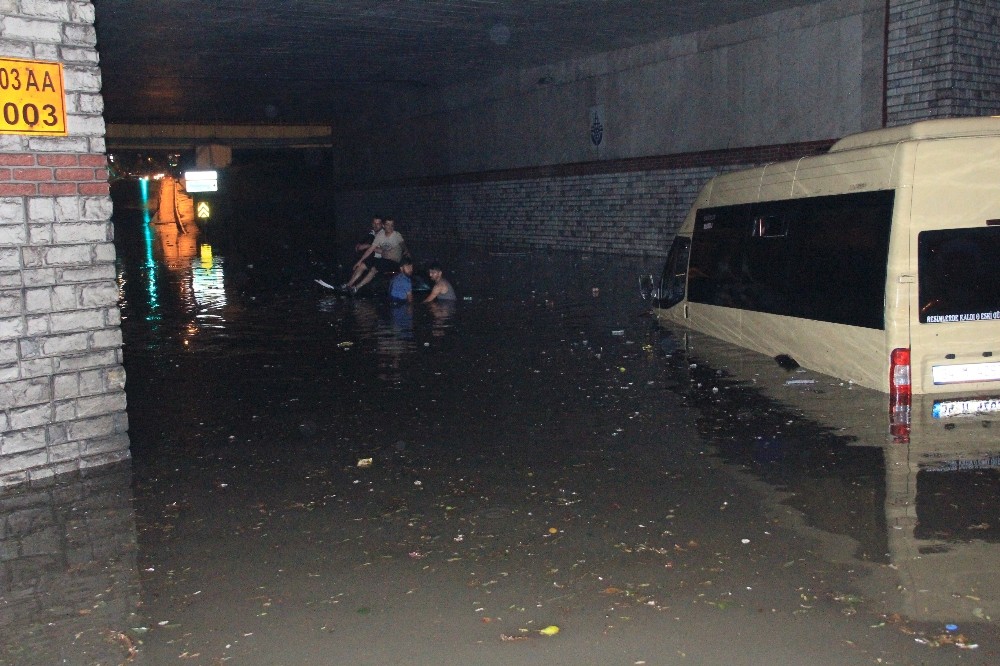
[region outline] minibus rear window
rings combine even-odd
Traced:
[[[1000,320],[1000,227],[978,227],[974,228],[946,229],[921,232],[918,236],[920,323],[941,323]]]

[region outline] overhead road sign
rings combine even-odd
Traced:
[[[0,134],[15,134],[61,136],[67,135],[65,93],[62,63],[5,58],[0,58]]]
[[[217,171],[212,170],[210,171],[186,171],[184,174],[184,188],[187,193],[208,192],[214,192],[218,191],[218,175]]]

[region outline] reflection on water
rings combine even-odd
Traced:
[[[49,488],[0,494],[0,664],[23,665],[78,664],[124,664],[141,638],[137,611],[139,598],[135,525],[127,467],[115,466],[83,479],[67,479]]]
[[[370,343],[374,359],[375,376],[390,388],[398,388],[403,384],[402,363],[403,359],[429,343],[423,341],[423,337],[443,338],[453,326],[456,307],[454,303],[406,304],[393,304],[377,299],[359,298],[359,299],[328,297],[318,300],[317,310],[349,324],[350,333],[363,344]],[[414,326],[420,326],[419,333]]]
[[[804,534],[816,529],[836,537],[849,537],[850,559],[881,565],[865,584],[866,592],[889,612],[917,620],[940,622],[975,622],[1000,617],[1000,584],[993,573],[1000,568],[1000,443],[993,432],[995,417],[983,416],[944,420],[932,418],[933,397],[915,396],[909,441],[900,443],[890,430],[887,396],[809,372],[787,374],[771,360],[697,334],[682,332],[680,345],[673,334],[665,335],[669,352],[684,350],[691,375],[692,395],[702,412],[701,429],[723,458],[749,470],[773,489],[775,504],[800,512]],[[830,543],[828,557],[839,549]]]
[[[427,305],[433,317],[433,336],[440,337],[444,335],[451,325],[451,320],[455,313],[457,306],[457,302],[439,301],[435,301]]]
[[[157,270],[158,266],[156,254],[154,250],[154,233],[151,225],[152,219],[149,207],[149,179],[143,179],[139,181],[140,191],[140,203],[142,214],[142,222],[144,250],[143,261],[141,265],[141,272],[145,274],[145,282],[147,289],[148,320],[153,321],[159,319],[159,304]],[[125,283],[125,276],[120,274],[119,279],[120,286]],[[127,302],[123,295],[120,305],[124,306]]]
[[[916,418],[909,443],[886,446],[887,493],[886,506],[892,528],[889,532],[890,548],[900,583],[897,589],[899,612],[915,618],[945,621],[979,621],[1000,617],[1000,585],[994,573],[1000,568],[1000,444],[993,432],[995,419],[991,417],[962,417],[944,421],[930,417],[934,401],[922,395],[914,404]]]
[[[120,261],[118,276],[122,316],[126,327],[145,327],[151,336],[150,344],[162,344],[161,335],[171,336],[176,329],[170,326],[163,332],[159,331],[165,308],[169,309],[169,323],[179,325],[183,333],[180,342],[186,345],[206,329],[224,329],[228,312],[224,263],[224,258],[215,256],[212,245],[204,241],[198,226],[151,222],[149,211],[144,209],[141,220],[133,218],[120,221],[117,230],[127,243],[134,237],[134,229],[122,227],[133,224],[140,229],[142,246],[142,262],[135,262],[136,257],[125,255],[130,261]]]
[[[203,326],[224,327],[225,321],[223,311],[227,303],[226,298],[223,259],[214,257],[211,244],[201,243],[199,247],[199,258],[197,262],[192,261],[192,296],[197,312],[197,317]]]

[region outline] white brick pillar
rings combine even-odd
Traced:
[[[54,476],[122,460],[129,456],[120,329],[103,118],[93,4],[88,0],[0,0],[0,57],[63,63],[67,136],[0,135],[0,488],[42,481]]]

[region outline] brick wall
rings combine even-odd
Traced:
[[[425,179],[344,190],[336,194],[338,233],[348,243],[365,231],[373,214],[395,217],[399,229],[416,253],[421,243],[457,242],[467,246],[494,249],[561,249],[629,255],[664,256],[691,203],[707,180],[721,172],[826,151],[831,141],[806,143],[544,167]]]
[[[338,198],[338,220],[351,220],[355,223],[338,225],[347,240],[359,236],[365,222],[375,211],[394,218],[411,248],[418,253],[420,244],[459,243],[465,246],[493,249],[533,249],[546,248],[625,254],[665,254],[678,225],[702,183],[719,171],[708,167],[699,169],[514,180],[391,187],[380,190],[373,199],[370,191],[347,193]]]
[[[74,472],[128,457],[120,327],[108,182],[93,5],[88,1],[60,0],[0,0],[0,56],[64,64],[68,137],[0,135],[0,487],[43,481],[59,473]]]
[[[924,119],[988,115],[1000,113],[1000,43],[996,38],[1000,23],[1000,5],[993,0],[892,0],[890,6],[887,54],[887,124],[893,126]]]
[[[1000,5],[994,0],[958,0],[955,17],[957,42],[953,62],[954,95],[951,116],[972,116],[991,115],[1000,112],[1000,42],[996,39],[1000,28]]]

